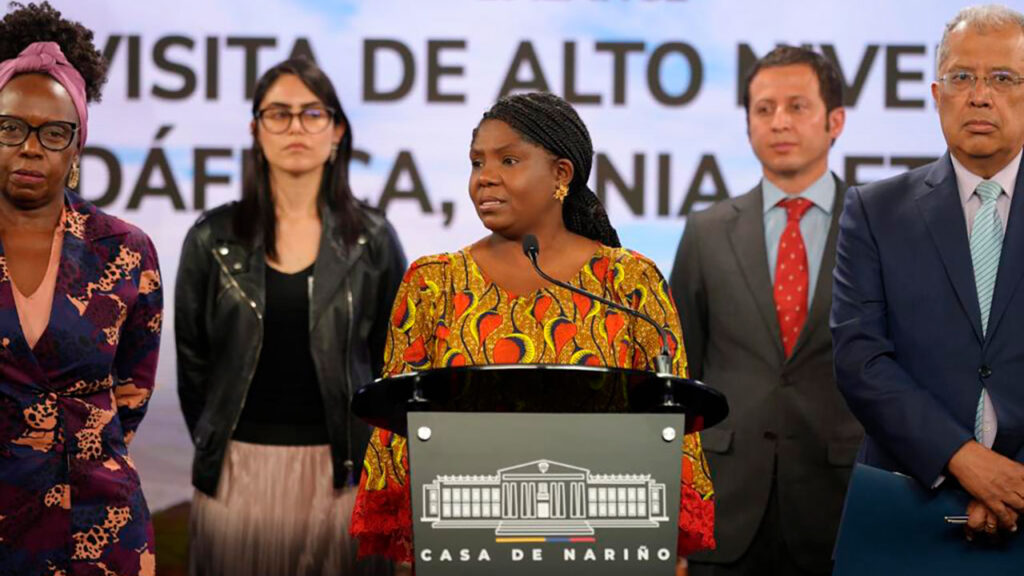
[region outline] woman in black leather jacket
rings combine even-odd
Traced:
[[[210,210],[193,225],[184,242],[175,293],[175,319],[179,398],[194,444],[193,483],[195,487],[190,530],[190,571],[194,576],[212,574],[384,574],[388,567],[367,561],[356,564],[355,544],[349,541],[347,527],[354,498],[353,459],[362,459],[370,429],[349,412],[353,392],[380,373],[389,310],[407,262],[393,229],[381,213],[354,200],[347,180],[353,133],[330,81],[312,61],[292,58],[270,69],[259,81],[253,98],[253,155],[244,179],[242,200]]]

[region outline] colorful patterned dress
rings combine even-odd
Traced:
[[[385,356],[385,376],[448,366],[525,363],[606,366],[652,370],[661,343],[653,326],[557,286],[515,296],[491,282],[478,268],[467,248],[457,253],[426,256],[413,263],[404,278],[394,303]],[[408,466],[406,438],[377,428],[367,449],[351,531],[359,539],[360,555],[378,554],[411,562],[411,505],[406,481]],[[677,313],[664,279],[652,261],[635,252],[602,246],[569,283],[650,315],[669,332],[674,374],[685,375],[686,363]],[[708,467],[697,433],[684,437],[678,552],[682,555],[714,547],[713,530],[714,502]]]
[[[150,516],[127,447],[143,416],[154,384],[162,317],[161,280],[155,250],[149,238],[135,227],[98,211],[95,207],[68,192],[62,224],[65,229],[49,324],[34,347],[30,348],[20,324],[2,246],[0,250],[0,575],[151,575],[155,573],[154,545]]]

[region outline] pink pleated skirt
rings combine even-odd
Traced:
[[[333,487],[333,472],[329,446],[274,446],[232,441],[228,445],[216,497],[212,498],[200,492],[195,492],[191,509],[189,563],[191,576],[333,576],[338,575],[381,576],[391,573],[390,562],[374,558],[357,561],[356,543],[349,535],[348,527],[356,494],[356,486],[338,490]]]

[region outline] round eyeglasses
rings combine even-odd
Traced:
[[[0,115],[0,145],[11,146],[22,146],[34,131],[42,147],[50,151],[59,152],[68,148],[72,143],[78,128],[77,124],[71,122],[57,121],[47,122],[37,126],[32,125],[20,118],[13,116]]]
[[[257,117],[264,129],[268,132],[274,134],[280,134],[286,132],[291,126],[294,117],[298,117],[302,129],[308,133],[319,133],[325,130],[333,123],[334,113],[331,109],[320,107],[314,107],[306,108],[298,112],[291,112],[288,108],[278,107],[270,107],[257,112]]]

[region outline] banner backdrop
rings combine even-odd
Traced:
[[[467,194],[470,134],[484,111],[500,96],[513,91],[550,90],[574,103],[591,131],[597,153],[590,185],[604,200],[625,245],[651,256],[667,276],[688,213],[714,201],[745,192],[759,180],[760,168],[748,145],[741,99],[744,67],[780,43],[808,45],[840,63],[846,89],[848,123],[831,154],[831,168],[849,182],[864,182],[891,175],[941,155],[944,145],[930,94],[935,51],[945,24],[963,4],[958,1],[565,0],[187,0],[162,2],[57,0],[54,5],[96,32],[95,40],[112,64],[102,102],[91,110],[90,145],[84,153],[82,195],[143,228],[156,241],[165,280],[166,319],[173,319],[173,287],[183,236],[202,211],[238,197],[243,152],[250,145],[251,93],[260,72],[292,54],[312,55],[334,81],[352,125],[356,150],[351,181],[358,197],[383,207],[399,232],[409,258],[460,248],[485,234]],[[191,449],[175,393],[174,329],[171,321],[165,323],[157,389],[148,415],[132,447],[153,510],[188,499]]]

